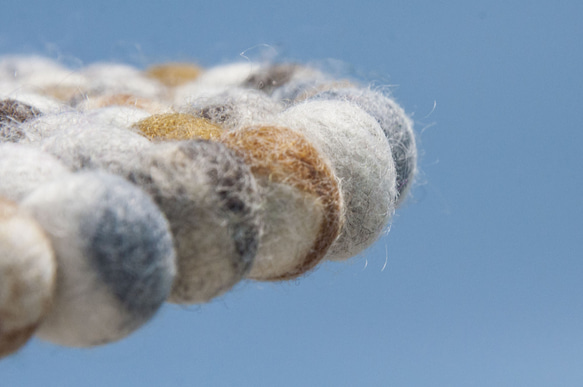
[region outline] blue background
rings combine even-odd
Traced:
[[[240,59],[240,52],[253,59],[276,55],[280,59],[327,61],[352,75],[390,85],[397,100],[414,117],[420,150],[420,173],[411,199],[395,216],[391,231],[361,258],[345,263],[328,263],[303,280],[282,284],[243,283],[226,296],[205,305],[189,308],[166,306],[150,324],[126,340],[94,350],[64,349],[35,340],[15,356],[0,361],[0,386],[164,386],[583,386],[583,184],[582,180],[583,26],[583,1],[447,1],[423,0],[359,2],[299,0],[291,2],[169,1],[161,2],[4,1],[0,7],[0,53],[34,53],[48,55],[74,67],[100,60],[117,60],[140,66],[167,60],[195,60],[209,66]]]

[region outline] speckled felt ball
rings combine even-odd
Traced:
[[[342,221],[343,204],[337,181],[328,162],[311,144],[303,135],[282,127],[251,127],[226,133],[220,140],[240,152],[251,169],[262,189],[264,226],[265,230],[260,241],[258,253],[249,277],[258,280],[288,280],[298,277],[316,266],[324,256],[340,232]]]
[[[289,106],[304,101],[317,94],[332,89],[358,87],[355,83],[349,80],[341,79],[339,80],[325,76],[322,78],[308,78],[306,79],[300,78],[292,80],[278,88],[274,89],[271,97]]]
[[[15,201],[19,201],[39,186],[43,184],[66,175],[71,172],[66,166],[54,157],[38,149],[17,144],[8,143],[0,144],[0,197]]]
[[[170,222],[176,247],[178,274],[174,284],[170,301],[175,303],[186,304],[205,302],[227,291],[248,273],[255,257],[261,228],[261,219],[259,215],[260,198],[255,180],[248,167],[235,153],[222,144],[199,140],[158,144],[144,152],[136,163],[129,165],[132,172],[129,178],[152,196]]]
[[[54,294],[56,271],[56,264],[54,254],[49,240],[37,222],[13,203],[0,198],[0,358],[15,352],[25,344],[33,334],[51,307]]]
[[[13,123],[21,123],[25,121],[36,117],[42,114],[39,110],[27,104],[11,99],[7,99],[0,101],[0,125],[3,125]]]
[[[226,130],[232,130],[249,126],[258,125],[264,122],[268,122],[273,121],[273,117],[283,110],[283,105],[257,90],[238,88],[233,88],[213,95],[190,99],[187,103],[177,108],[179,111],[204,118]]]
[[[204,118],[181,113],[169,113],[167,114],[153,115],[138,122],[134,125],[145,137],[151,140],[186,140],[196,138],[212,139],[220,137],[223,131],[221,127]]]
[[[399,194],[397,205],[404,201],[413,181],[416,170],[417,151],[416,147],[412,121],[407,116],[404,111],[395,101],[378,91],[359,88],[340,88],[321,92],[313,96],[313,100],[342,100],[353,102],[377,120],[384,132],[390,144],[397,173],[397,189]]]
[[[296,72],[300,69],[299,65],[291,63],[280,63],[261,67],[261,68],[249,75],[242,84],[243,87],[248,87],[263,91],[269,95],[275,88],[280,87],[290,81]]]
[[[37,109],[29,105],[19,101],[11,99],[0,100],[0,142],[18,142],[24,135],[18,126],[23,122],[42,115],[42,113]]]
[[[385,228],[394,211],[397,196],[396,183],[396,174],[390,146],[378,122],[363,110],[351,103],[344,101],[310,101],[292,106],[278,117],[277,122],[298,131],[303,134],[330,159],[335,174],[340,180],[346,211],[346,219],[341,234],[331,247],[326,257],[333,260],[347,259],[360,253],[374,242]]]
[[[46,232],[54,249],[58,264],[56,292],[53,306],[38,331],[39,337],[57,344],[76,347],[87,347],[116,341],[128,335],[150,319],[169,295],[175,273],[175,257],[172,240],[167,221],[149,197],[135,186],[118,177],[100,172],[70,174],[41,186],[25,198],[20,204],[33,216]]]
[[[168,87],[175,87],[192,81],[199,77],[203,70],[202,68],[190,63],[167,63],[163,64],[155,65],[146,70],[147,76],[156,79]]]

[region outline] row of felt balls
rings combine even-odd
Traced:
[[[180,304],[203,303],[227,291],[242,279],[274,281],[294,279],[312,270],[322,259],[343,260],[355,256],[371,245],[386,228],[395,209],[407,195],[416,170],[416,147],[411,121],[391,97],[351,81],[337,79],[315,68],[288,63],[272,64],[236,63],[204,70],[192,64],[164,64],[144,71],[125,65],[103,63],[74,71],[41,57],[0,57],[0,357],[15,352],[34,334],[56,344],[81,347],[103,344],[124,338],[151,318],[165,300]]]

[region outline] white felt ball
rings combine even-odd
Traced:
[[[394,211],[397,195],[395,166],[392,158],[390,146],[378,122],[368,114],[353,104],[345,101],[310,101],[293,106],[279,115],[277,122],[284,126],[300,131],[329,158],[336,175],[340,180],[346,210],[345,221],[341,234],[331,247],[327,255],[328,259],[337,260],[347,259],[360,253],[374,242],[385,228]]]
[[[252,62],[237,62],[224,65],[216,66],[206,70],[195,80],[176,87],[173,91],[174,95],[174,105],[180,106],[191,101],[193,98],[214,96],[234,87],[242,85],[248,77],[252,74],[259,68],[259,64]]]
[[[150,78],[143,72],[134,67],[125,64],[105,63],[98,63],[85,67],[80,73],[90,80],[87,90],[88,95],[93,96],[116,93],[123,93],[141,97],[152,98],[158,98],[164,95],[165,89],[162,84],[156,80]]]
[[[47,237],[36,221],[21,210],[15,204],[0,198],[0,358],[14,352],[24,345],[33,334],[51,307],[55,288],[56,264],[53,250]]]
[[[380,92],[366,88],[340,88],[321,92],[312,97],[313,100],[342,100],[353,102],[377,120],[384,132],[390,144],[396,169],[398,197],[397,205],[404,201],[413,181],[416,169],[417,152],[412,122],[401,107],[392,99]]]
[[[87,88],[88,80],[84,75],[67,68],[59,63],[50,59],[36,56],[8,56],[0,59],[0,84],[4,79],[18,86],[13,90],[17,92],[32,93],[54,98],[61,101],[66,101]],[[18,98],[13,93],[12,98]]]
[[[252,74],[259,69],[260,65],[254,62],[236,62],[217,66],[208,69],[199,76],[194,82],[201,85],[211,85],[217,87],[224,86],[228,87],[239,86]]]
[[[51,240],[58,261],[57,286],[53,307],[38,331],[39,337],[60,345],[83,347],[103,344],[121,339],[135,330],[151,318],[169,295],[175,273],[175,258],[172,241],[167,222],[151,199],[138,188],[118,177],[100,172],[72,174],[41,186],[23,200],[22,206],[29,211],[41,225]]]
[[[97,123],[86,123],[73,127],[51,133],[33,144],[56,157],[73,170],[86,169],[105,169],[112,173],[121,174],[126,170],[128,165],[132,165],[137,155],[153,145],[144,137],[125,129],[105,126]]]
[[[81,75],[51,59],[39,56],[25,56],[16,55],[12,56],[5,56],[0,59],[0,81],[13,80],[17,82],[23,87],[41,90],[48,87],[81,87],[86,83],[86,79]]]
[[[23,145],[8,143],[0,143],[0,197],[15,201],[19,201],[39,186],[43,184],[66,175],[70,173],[68,168],[58,160],[49,154],[37,149]]]
[[[28,120],[22,123],[19,128],[23,135],[19,142],[24,143],[35,143],[45,138],[68,129],[81,128],[87,128],[89,125],[89,121],[84,114],[74,111],[67,111],[53,114],[45,114],[34,119]]]
[[[90,110],[86,112],[86,116],[89,121],[108,126],[112,126],[120,128],[130,129],[134,124],[150,116],[151,114],[144,110],[136,107],[120,106],[109,106],[101,108]]]

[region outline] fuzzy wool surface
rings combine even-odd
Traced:
[[[392,99],[380,92],[366,88],[352,88],[331,89],[318,93],[309,99],[316,100],[342,100],[354,103],[377,120],[390,144],[397,175],[396,179],[398,195],[397,205],[401,204],[406,197],[413,182],[416,170],[417,151],[412,122],[401,107]]]
[[[265,230],[260,242],[255,263],[248,277],[259,280],[279,280],[295,278],[314,268],[326,254],[330,246],[335,240],[340,232],[344,207],[338,184],[327,159],[323,158],[320,154],[303,135],[283,127],[251,127],[225,133],[220,140],[234,149],[238,150],[243,157],[260,184],[263,203],[263,215]]]
[[[27,195],[36,189],[39,186],[66,175],[71,172],[64,164],[54,157],[36,148],[9,143],[0,143],[0,197],[15,201],[20,201]]]
[[[397,197],[396,182],[396,174],[390,146],[378,122],[364,111],[353,104],[343,101],[312,101],[298,104],[284,111],[277,119],[277,123],[291,128],[303,134],[330,159],[334,171],[341,183],[341,188],[345,206],[345,222],[341,234],[329,250],[327,257],[332,260],[342,260],[355,256],[371,245],[386,228],[388,222],[394,211]]]
[[[174,249],[168,223],[150,198],[135,186],[118,177],[99,172],[71,174],[41,186],[22,201],[22,205],[41,225],[49,237],[58,261],[56,292],[53,306],[38,331],[39,337],[57,344],[76,347],[84,347],[105,344],[125,337],[150,319],[169,295],[176,270]]]
[[[31,146],[37,146],[44,151],[53,155],[70,168],[74,170],[87,169],[104,169],[112,173],[124,175],[127,170],[127,166],[132,164],[138,156],[153,145],[144,137],[125,129],[103,125],[99,123],[89,122],[81,118],[76,124],[69,127],[62,126],[52,132],[36,125],[34,129],[37,140],[30,143]]]
[[[258,90],[239,88],[232,88],[213,95],[205,96],[201,96],[197,98],[191,98],[177,108],[181,112],[204,118],[215,124],[219,125],[225,130],[232,130],[249,126],[255,126],[265,122],[272,121],[274,116],[283,110],[283,105],[277,101],[270,98],[266,95]]]
[[[71,68],[51,59],[35,56],[0,56],[0,196],[18,203],[19,209],[33,215],[34,221],[51,246],[57,267],[55,299],[38,336],[59,344],[82,347],[102,344],[121,339],[150,319],[164,300],[180,304],[204,303],[225,293],[244,278],[263,281],[291,280],[312,272],[323,259],[342,260],[358,255],[384,232],[396,207],[405,200],[416,175],[417,153],[412,121],[390,95],[326,73],[314,64],[256,62],[245,61],[204,68],[192,63],[162,63],[143,69],[119,63],[97,63]]]
[[[185,304],[205,302],[227,291],[249,272],[256,254],[262,223],[259,211],[260,201],[257,184],[249,168],[242,159],[222,144],[203,140],[159,144],[142,153],[135,163],[129,165],[128,178],[151,195],[169,220],[173,232],[178,258],[178,276],[174,284],[170,302]]]
[[[116,128],[104,128],[81,120],[71,127],[51,132],[36,124],[34,130],[40,139],[30,143],[53,155],[73,170],[102,169],[121,176],[136,184],[153,197],[171,223],[178,254],[179,273],[172,295],[172,302],[191,303],[204,302],[223,293],[244,277],[250,268],[255,254],[260,226],[259,215],[257,211],[259,198],[253,176],[243,161],[222,145],[194,141],[181,144],[152,144],[144,137],[129,131]]]
[[[15,352],[29,340],[52,306],[55,287],[57,267],[53,250],[48,238],[43,230],[34,219],[27,214],[14,203],[0,197],[0,358]]]

